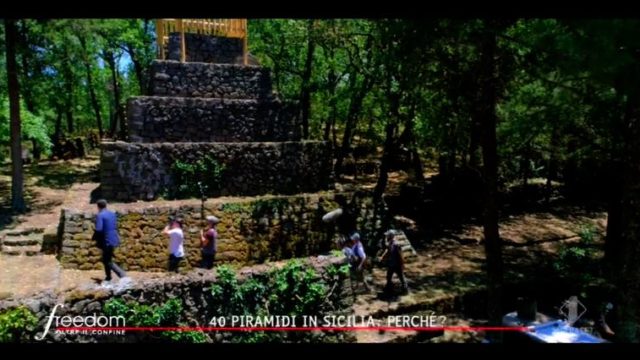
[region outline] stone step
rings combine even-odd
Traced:
[[[228,64],[221,64],[198,62],[184,62],[157,60],[152,63],[151,77],[152,95],[162,96],[219,98],[232,99],[259,99],[273,97],[272,84],[269,70],[263,67]]]
[[[268,141],[296,141],[301,139],[301,129],[295,118],[297,113],[292,105],[275,100],[259,101],[252,99],[229,99],[150,96],[139,96],[129,99],[127,107],[128,112],[129,136],[131,142],[245,142]]]
[[[24,228],[20,229],[14,229],[8,230],[4,232],[4,235],[9,236],[16,236],[29,235],[35,233],[43,233],[45,229],[41,228]]]
[[[3,238],[2,243],[3,246],[21,246],[40,245],[42,242],[42,234],[34,233],[35,234],[24,235],[14,236],[16,235],[11,236],[7,236]]]
[[[20,246],[8,246],[2,245],[2,253],[8,255],[19,255],[34,256],[40,254],[41,247],[40,245]]]

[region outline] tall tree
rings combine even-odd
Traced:
[[[118,62],[114,51],[110,49],[103,50],[102,56],[109,68],[111,75],[111,86],[113,90],[114,98],[114,110],[112,120],[110,126],[110,137],[114,137],[120,128],[120,138],[126,138],[126,129],[124,112],[121,103],[121,90],[117,65]]]
[[[10,113],[10,132],[11,150],[12,172],[12,208],[16,211],[21,212],[26,209],[24,197],[24,183],[22,163],[21,134],[20,107],[20,93],[16,60],[16,44],[18,35],[15,20],[9,19],[5,19],[5,35],[6,57]]]
[[[74,77],[72,65],[69,61],[65,61],[62,66],[62,73],[64,81],[65,97],[65,112],[67,124],[67,130],[69,134],[73,133],[75,129],[74,124],[74,117],[73,112],[74,106]],[[68,44],[63,44],[64,51],[64,55],[65,59],[70,59],[70,50]]]
[[[33,64],[32,57],[32,51],[29,45],[29,40],[26,20],[21,20],[19,24],[19,45],[18,47],[20,50],[22,81],[24,85],[22,88],[23,98],[25,104],[28,111],[35,115],[36,111],[36,108],[34,96],[32,76],[29,75],[30,70],[36,72],[31,69]],[[41,156],[41,149],[35,138],[31,138],[33,151],[33,156],[35,160],[39,160]]]
[[[618,323],[617,336],[623,342],[636,342],[640,340],[640,269],[637,264],[640,257],[640,91],[633,89],[628,100],[628,107],[625,118],[627,125],[625,139],[625,153],[622,164],[622,187],[621,196],[614,212],[609,214],[616,217],[617,234],[615,234],[617,245],[615,255],[617,262],[614,273],[618,290]],[[640,52],[640,46],[635,50]]]
[[[499,93],[498,64],[496,59],[498,55],[497,42],[497,32],[500,26],[492,21],[487,21],[481,34],[480,51],[479,96],[475,108],[477,121],[482,133],[481,142],[483,165],[483,177],[485,197],[485,205],[483,215],[484,243],[487,265],[488,289],[488,314],[490,322],[494,325],[500,325],[502,317],[503,274],[502,242],[500,238],[498,223],[498,164],[496,127],[497,123],[496,109]]]
[[[94,111],[96,119],[96,123],[98,130],[100,139],[104,134],[100,106],[98,98],[95,90],[92,72],[91,60],[89,58],[89,50],[88,52],[87,42],[85,38],[85,34],[77,33],[77,36],[81,46],[82,52],[82,59],[85,69],[87,80],[87,85],[90,97],[90,101]]]
[[[302,76],[300,99],[301,113],[301,120],[303,128],[303,139],[309,139],[309,119],[311,107],[311,78],[313,66],[313,60],[316,46],[315,35],[316,20],[308,20],[307,29],[307,49],[305,63]]]
[[[348,112],[346,116],[342,142],[339,149],[334,171],[336,176],[340,176],[342,173],[344,160],[350,152],[353,137],[362,108],[364,99],[370,90],[374,82],[373,77],[370,73],[365,73],[361,82],[357,82],[358,75],[353,75],[351,82],[352,95],[350,100]]]

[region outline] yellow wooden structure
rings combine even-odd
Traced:
[[[156,22],[156,31],[158,50],[158,55],[160,59],[165,59],[165,48],[170,33],[180,33],[180,62],[186,62],[185,33],[191,33],[242,39],[243,45],[243,62],[246,66],[248,62],[247,39],[248,30],[247,27],[247,19],[158,19]]]

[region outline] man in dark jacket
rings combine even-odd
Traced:
[[[96,219],[94,239],[97,243],[97,246],[102,249],[102,260],[105,270],[106,277],[104,281],[111,281],[111,269],[121,278],[125,277],[126,273],[118,266],[112,262],[113,255],[115,247],[119,246],[120,242],[119,236],[117,230],[117,218],[115,213],[107,209],[107,201],[102,199],[97,202],[98,212]]]

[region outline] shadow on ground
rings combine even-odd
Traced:
[[[95,182],[99,182],[99,165],[95,162],[83,164],[84,163],[58,162],[44,162],[46,163],[35,164],[28,168],[28,176],[37,177],[38,179],[35,183],[36,186],[47,187],[57,189],[69,189],[74,183]]]

